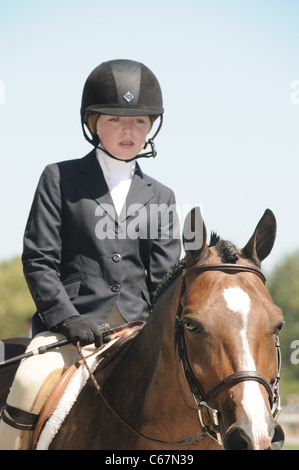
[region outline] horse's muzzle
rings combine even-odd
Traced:
[[[225,450],[256,450],[256,444],[250,430],[247,426],[234,425],[229,428],[225,435],[223,442]],[[279,424],[274,422],[272,427],[271,434],[268,439],[267,445],[265,439],[265,447],[261,450],[280,450],[284,444],[285,439],[284,432],[282,428]]]

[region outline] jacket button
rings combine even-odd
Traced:
[[[120,290],[120,285],[118,284],[114,284],[111,288],[112,291],[115,292],[119,292]]]
[[[118,234],[122,232],[122,228],[116,223],[115,224],[114,230],[116,234]]]
[[[121,259],[121,254],[117,253],[118,254],[114,254],[112,257],[113,261],[116,263],[118,263]]]

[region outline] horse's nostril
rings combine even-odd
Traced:
[[[284,432],[282,428],[278,423],[277,425],[276,423],[273,437],[271,441],[271,450],[280,450],[284,444],[285,440],[285,436]]]
[[[233,425],[227,432],[224,441],[224,448],[227,450],[251,450],[255,449],[255,445],[250,430],[238,425]],[[276,423],[272,423],[272,428],[273,436],[270,443],[270,437],[263,440],[263,446],[258,448],[265,448],[273,450],[277,450],[281,449],[284,443],[284,432],[280,425]]]
[[[250,450],[253,448],[252,443],[250,438],[241,427],[236,427],[228,431],[228,432],[224,440],[224,446],[226,450]]]

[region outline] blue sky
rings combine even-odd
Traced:
[[[32,1],[5,0],[0,3],[0,205],[1,214],[0,261],[21,253],[23,232],[39,176],[48,163],[84,156],[92,148],[82,137],[79,112],[83,85],[90,71],[103,61],[118,58],[127,58],[143,62],[152,69],[159,79],[163,92],[165,112],[164,126],[156,141],[158,158],[140,162],[142,170],[173,188],[180,206],[187,208],[201,203],[208,231],[214,230],[240,247],[245,245],[266,208],[272,208],[278,220],[278,235],[274,250],[264,265],[268,270],[299,247],[298,193],[299,117],[299,70],[299,2],[295,0],[208,0],[154,0],[150,2],[89,0]]]

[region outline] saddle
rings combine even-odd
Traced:
[[[33,439],[32,449],[36,449],[42,432],[52,416],[57,409],[67,388],[74,377],[79,368],[85,364],[88,361],[93,363],[93,370],[103,369],[118,353],[126,344],[136,336],[146,323],[141,321],[136,321],[121,326],[105,332],[105,337],[109,336],[110,341],[99,348],[91,355],[70,366],[62,376],[48,399],[42,409],[35,428]],[[89,370],[85,371],[88,375]],[[81,385],[83,389],[85,384]],[[71,403],[70,408],[73,407]],[[62,422],[64,417],[62,417]]]

